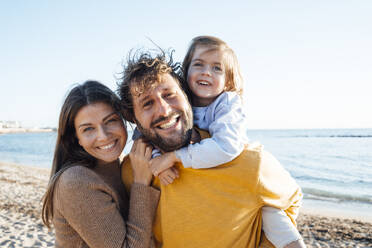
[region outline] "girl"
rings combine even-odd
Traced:
[[[121,181],[119,157],[126,143],[127,137],[127,132],[120,113],[121,107],[119,99],[109,88],[95,81],[88,81],[73,88],[66,98],[60,113],[57,139],[51,175],[50,182],[43,200],[42,218],[45,225],[49,227],[53,224],[55,229],[56,247],[137,247],[148,248],[151,244],[152,223],[154,218],[160,192],[149,185],[152,178],[152,173],[148,168],[151,155],[151,147],[141,140],[136,141],[129,156],[133,165],[133,176],[135,182],[131,189],[129,202],[124,186]]]
[[[174,152],[166,153],[151,160],[151,168],[154,175],[159,177],[164,185],[174,181],[169,177],[162,178],[163,173],[167,173],[176,162],[181,162],[184,167],[199,169],[211,168],[231,161],[237,157],[243,150],[248,141],[246,134],[246,120],[241,99],[243,84],[236,55],[228,45],[218,38],[207,36],[200,36],[193,39],[183,62],[183,70],[185,74],[186,86],[193,107],[194,123],[198,127],[209,131],[211,138],[203,140],[199,143],[191,144]],[[268,239],[277,247],[304,247],[301,236],[290,220],[282,210],[266,206],[262,208],[263,222],[263,229]]]

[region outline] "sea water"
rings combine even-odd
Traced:
[[[296,180],[301,187],[304,194],[304,206],[314,212],[322,213],[326,212],[329,215],[349,217],[372,221],[372,129],[313,129],[309,130],[250,130],[248,133],[252,141],[257,141],[263,144],[264,148],[272,153],[291,174]]]
[[[304,193],[305,200],[310,203],[327,201],[332,208],[346,207],[342,204],[354,204],[355,208],[361,207],[359,211],[369,210],[372,214],[372,129],[309,129],[307,130],[248,130],[248,135],[252,141],[260,142],[265,149],[271,152],[291,174],[301,186]],[[0,135],[0,161],[49,168],[51,167],[56,137],[56,132],[49,133],[29,133],[7,134]],[[128,143],[124,152],[128,153],[132,142]]]

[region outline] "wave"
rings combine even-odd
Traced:
[[[351,201],[355,201],[365,203],[372,204],[372,196],[360,196],[345,194],[331,192],[323,190],[316,189],[310,188],[302,188],[302,190],[305,194],[304,195],[305,198],[310,199],[314,199],[331,201],[336,202]]]
[[[337,171],[330,170],[328,174],[320,174],[317,170],[316,174],[313,173],[314,171],[298,174],[295,173],[298,171],[290,171],[294,178],[297,180],[305,182],[317,183],[321,185],[327,185],[342,186],[347,183],[348,185],[360,187],[372,187],[372,177],[364,177],[360,174],[356,174],[350,175],[352,174],[343,175],[346,174],[342,172],[337,174]],[[333,177],[330,176],[330,173],[332,173]]]
[[[351,135],[346,134],[344,135],[303,135],[285,136],[280,136],[282,137],[286,137],[303,138],[372,138],[372,135],[355,135],[349,134]]]

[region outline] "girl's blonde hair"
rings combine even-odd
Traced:
[[[218,38],[211,36],[200,36],[193,38],[183,61],[182,67],[183,69],[185,79],[184,81],[186,85],[183,87],[188,88],[187,82],[188,74],[188,70],[195,52],[196,48],[201,46],[205,47],[209,47],[211,51],[215,50],[217,51],[221,51],[223,55],[223,65],[225,69],[225,80],[226,78],[225,87],[225,91],[233,91],[242,96],[243,90],[243,80],[241,75],[240,68],[237,58],[234,52],[225,42]]]

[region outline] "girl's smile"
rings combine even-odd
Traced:
[[[216,49],[212,49],[207,46],[198,46],[195,50],[194,54],[192,58],[190,66],[188,70],[188,76],[187,80],[189,87],[193,94],[193,106],[207,106],[212,102],[224,91],[225,87],[225,72],[223,64],[223,53]]]

